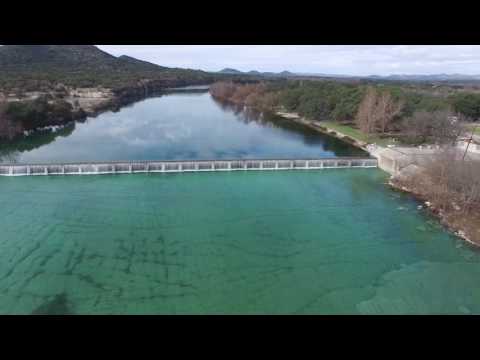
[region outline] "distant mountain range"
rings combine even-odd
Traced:
[[[367,76],[366,78],[374,79],[389,80],[412,81],[461,81],[480,80],[480,75],[451,74],[442,74],[420,75],[403,74],[394,75],[382,76],[375,75]]]
[[[402,74],[381,76],[377,75],[361,76],[337,74],[313,73],[296,73],[285,71],[279,73],[271,72],[260,72],[255,70],[244,72],[231,68],[225,68],[217,73],[223,74],[236,75],[246,75],[270,77],[285,77],[289,78],[294,77],[300,78],[309,77],[330,78],[347,79],[383,80],[400,81],[438,82],[461,81],[480,81],[480,75],[450,74],[440,74],[422,75]]]
[[[244,72],[231,68],[225,68],[218,72],[218,73],[228,75],[248,75],[253,76],[274,77],[291,77],[298,76],[298,74],[295,74],[288,71],[284,71],[279,73],[269,72],[261,72],[254,70],[246,72]]]

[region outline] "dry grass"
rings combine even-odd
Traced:
[[[479,135],[480,135],[480,124],[475,124],[469,123],[465,125],[468,131],[471,133],[471,131],[475,129],[474,134]]]

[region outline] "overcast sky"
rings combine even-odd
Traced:
[[[420,74],[456,73],[480,75],[480,45],[458,46],[444,45],[440,46],[400,45],[343,45],[333,46],[321,45],[309,46],[287,45],[256,45],[252,46],[236,45],[98,45],[101,49],[117,56],[124,54],[164,66],[189,68],[216,71],[229,67],[244,71],[254,70],[279,72],[285,70],[296,72],[356,75]]]

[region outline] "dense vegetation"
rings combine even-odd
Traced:
[[[115,57],[102,51],[95,46],[81,45],[11,45],[0,47],[0,90],[29,91],[46,91],[60,84],[73,87],[90,87],[101,86],[114,89],[135,85],[140,81],[158,81],[173,85],[186,82],[194,84],[213,82],[216,78],[211,74],[196,70],[168,68],[135,59],[127,56]]]
[[[211,86],[211,96],[221,100],[271,110],[283,109],[290,112],[294,112],[308,119],[331,121],[350,125],[359,129],[366,134],[375,134],[400,137],[403,141],[414,144],[433,142],[444,143],[459,135],[459,126],[451,120],[453,115],[474,121],[480,118],[480,95],[466,92],[458,92],[454,89],[448,88],[441,91],[423,86],[402,85],[379,83],[375,84],[355,83],[343,83],[332,81],[305,81],[294,80],[249,84],[241,84],[230,82],[220,82]]]
[[[361,84],[351,84],[332,81],[280,81],[273,83],[242,86],[235,83],[221,83],[211,87],[212,96],[235,102],[245,100],[248,92],[257,92],[256,96],[275,96],[276,104],[282,106],[288,111],[296,112],[305,117],[314,119],[346,122],[355,120],[359,106],[366,93],[368,86]],[[411,91],[398,86],[380,84],[375,87],[383,92],[390,93],[395,100],[402,99],[404,105],[402,109],[401,117],[412,115],[414,111],[424,110],[428,111],[445,110],[449,105],[446,99]]]
[[[454,107],[455,111],[474,121],[478,121],[480,118],[480,94],[470,93],[461,93],[454,96],[452,103]]]
[[[5,113],[10,120],[14,122],[20,122],[25,130],[29,130],[54,125],[59,125],[74,120],[75,112],[74,114],[72,104],[62,100],[57,100],[54,102],[49,102],[47,96],[42,96],[33,100],[20,102],[10,102],[6,108]]]

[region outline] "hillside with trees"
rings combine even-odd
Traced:
[[[175,69],[160,66],[126,56],[116,57],[105,52],[92,45],[8,45],[0,47],[0,89],[5,90],[39,91],[49,89],[60,83],[66,86],[79,87],[91,87],[100,86],[115,89],[134,85],[140,81],[162,81],[167,84],[173,82],[190,82],[195,83],[210,82],[216,79],[212,74],[197,70]]]
[[[170,87],[206,84],[227,78],[227,75],[213,74],[197,70],[169,68],[125,56],[115,57],[91,45],[0,45],[0,138],[11,139],[25,131],[37,129],[45,126],[65,124],[73,120],[96,114],[101,111],[114,108]]]

